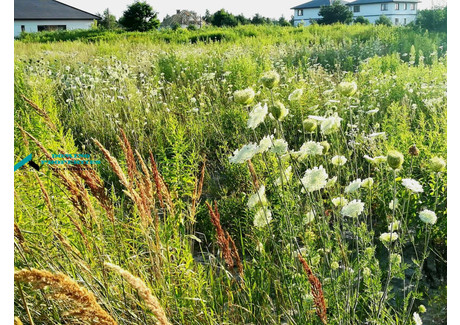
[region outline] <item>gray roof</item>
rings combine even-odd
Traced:
[[[416,0],[357,0],[347,3],[347,5],[353,5],[368,4],[389,3],[394,2],[417,3],[422,1]]]
[[[322,6],[328,6],[332,4],[333,2],[333,0],[313,0],[291,8],[292,9],[302,9],[319,8]],[[342,2],[340,3],[346,4],[346,2],[342,0],[339,0]]]
[[[90,20],[99,19],[100,17],[57,1],[53,0],[14,0],[14,19],[17,20]]]

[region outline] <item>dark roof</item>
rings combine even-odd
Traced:
[[[313,0],[291,8],[292,9],[302,9],[319,8],[322,6],[328,6],[332,4],[333,2],[333,0]],[[346,4],[346,2],[342,0],[339,0],[344,4]]]
[[[347,5],[351,5],[368,4],[385,3],[398,2],[417,3],[422,1],[416,0],[357,0],[347,3]]]
[[[100,17],[57,1],[53,0],[14,0],[14,19],[17,20],[90,20],[99,19]]]

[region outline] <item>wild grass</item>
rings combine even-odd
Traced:
[[[446,55],[443,34],[422,34],[395,28],[339,25],[299,29],[271,27],[202,30],[196,33],[228,33],[235,36],[220,42],[182,42],[182,33],[192,38],[194,32],[161,32],[157,34],[115,34],[114,38],[65,42],[39,42],[80,34],[40,34],[15,43],[15,160],[32,153],[36,162],[51,158],[54,153],[85,153],[102,163],[87,170],[41,167],[39,173],[26,167],[15,172],[15,268],[23,274],[44,272],[39,282],[56,276],[71,281],[75,294],[82,290],[117,324],[412,324],[415,311],[427,322],[445,322],[446,248],[446,169],[431,158],[446,157]],[[74,307],[61,304],[62,292],[18,280],[15,287],[15,314],[26,324],[95,323],[70,311]],[[247,127],[257,102],[269,112],[255,129]],[[254,100],[249,104],[238,104],[233,91],[253,88]],[[405,161],[395,169],[392,159],[383,161],[393,149],[401,152]],[[273,69],[281,79],[272,87],[260,77]],[[422,211],[434,211],[436,223],[426,223],[430,216]],[[413,184],[406,179],[417,180],[423,191]],[[418,310],[425,304],[427,313]]]

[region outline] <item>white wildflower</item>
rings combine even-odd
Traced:
[[[350,183],[345,189],[345,193],[352,193],[356,191],[361,187],[362,183],[361,179],[357,179]]]
[[[359,200],[354,200],[350,202],[342,208],[341,213],[343,216],[354,217],[358,217],[364,210],[364,203]]]
[[[266,226],[270,223],[272,219],[272,215],[271,211],[267,208],[266,207],[262,207],[255,213],[254,218],[254,226],[258,228],[261,228]]]
[[[315,214],[313,210],[312,210],[307,213],[306,213],[303,222],[304,220],[304,225],[305,225],[311,222],[315,219]]]
[[[361,184],[362,187],[364,188],[368,188],[368,189],[372,188],[372,187],[374,183],[373,178],[369,177],[369,178],[364,179]]]
[[[255,105],[251,112],[249,114],[249,118],[247,123],[247,127],[253,129],[254,129],[263,122],[268,112],[268,108],[266,103],[263,107],[259,102],[257,105]]]
[[[337,181],[337,176],[336,176],[332,178],[331,178],[327,181],[326,188],[329,188],[335,185]]]
[[[334,115],[329,117],[325,119],[321,122],[321,130],[323,134],[327,135],[332,133],[338,130],[340,126],[340,123],[342,119],[335,113]]]
[[[343,166],[347,161],[346,157],[337,155],[338,156],[334,156],[331,160],[332,164],[338,166]]]
[[[435,224],[437,220],[437,216],[436,216],[435,212],[431,211],[432,210],[425,209],[419,213],[419,217],[424,223],[431,224]]]
[[[342,207],[348,204],[349,201],[346,198],[342,197],[337,197],[332,199],[332,203],[333,203],[335,207]]]
[[[258,188],[260,189],[255,194],[251,195],[248,201],[247,206],[250,208],[252,208],[259,204],[262,205],[262,206],[267,204],[267,200],[265,194],[265,187],[266,186],[262,185]]]
[[[417,193],[421,193],[423,192],[423,188],[419,182],[413,179],[402,179],[402,185],[412,192]]]
[[[281,155],[287,152],[288,148],[288,143],[283,139],[276,139],[275,141],[274,139],[273,145],[270,150],[272,152]]]
[[[393,200],[389,203],[389,208],[392,210],[396,209],[397,207],[398,209],[399,201],[398,199],[395,199],[395,203]]]
[[[397,233],[392,232],[390,233],[382,233],[379,238],[383,243],[387,243],[391,241],[392,242],[398,239],[399,237]]]
[[[415,325],[423,325],[423,323],[418,313],[416,312],[414,312],[413,315],[413,319],[415,323]]]
[[[400,228],[400,221],[396,220],[392,222],[391,222],[389,226],[388,225],[388,230],[392,232],[393,231],[398,231]]]
[[[284,171],[281,176],[276,179],[274,183],[277,186],[281,186],[283,182],[284,184],[289,183],[292,177],[292,166],[288,166]],[[281,181],[282,178],[282,183]]]
[[[292,101],[296,101],[300,100],[300,99],[303,94],[303,89],[296,89],[288,96],[288,100],[292,102]]]
[[[250,159],[256,154],[258,153],[258,149],[259,149],[258,145],[254,144],[255,143],[252,143],[245,145],[240,149],[238,151],[238,149],[234,151],[233,156],[229,157],[230,164],[231,163],[235,163],[233,164],[242,163]]]
[[[259,145],[258,153],[262,153],[267,151],[272,145],[273,144],[273,140],[274,136],[272,135],[268,136],[266,136],[260,140]]]
[[[322,189],[326,186],[328,175],[325,170],[322,166],[318,167],[315,167],[311,169],[306,170],[304,177],[301,180],[301,182],[304,187],[307,191],[311,192]],[[304,189],[301,190],[304,191]]]
[[[312,141],[307,141],[309,142],[305,142],[300,148],[299,151],[300,155],[300,159],[303,159],[307,157],[305,156],[312,155],[322,155],[323,153],[323,147],[320,143]]]
[[[375,165],[380,164],[386,162],[387,158],[386,156],[378,156],[373,158],[367,155],[364,156],[364,157],[366,161],[370,163]]]

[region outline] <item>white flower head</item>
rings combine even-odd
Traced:
[[[337,155],[338,156],[334,156],[331,160],[332,164],[338,166],[343,166],[347,161],[346,157]]]
[[[306,158],[306,156],[310,155],[314,156],[315,155],[322,155],[323,153],[323,147],[320,143],[312,141],[307,141],[309,142],[305,142],[300,148],[299,151],[300,155],[300,159],[302,159]]]
[[[382,233],[379,238],[383,243],[387,243],[391,241],[391,242],[396,241],[399,237],[397,233],[393,232],[389,233]]]
[[[332,199],[332,202],[335,207],[342,207],[348,204],[349,201],[346,198],[342,197],[337,197]]]
[[[331,178],[327,181],[326,188],[329,188],[335,185],[337,181],[337,176],[335,176]]]
[[[303,222],[304,220],[304,225],[305,225],[311,222],[315,219],[315,214],[313,210],[310,211],[306,213]]]
[[[315,167],[311,169],[306,170],[304,177],[300,180],[303,186],[307,191],[311,192],[322,189],[326,186],[327,182],[328,175],[325,170],[322,166],[318,167]],[[304,189],[301,190],[304,191]]]
[[[259,102],[257,105],[255,105],[251,112],[249,114],[249,118],[247,123],[247,127],[253,129],[254,129],[263,122],[268,112],[268,108],[266,103],[263,107]]]
[[[235,91],[233,95],[235,102],[245,105],[251,104],[255,96],[255,93],[253,89],[249,87],[243,90],[239,90]]]
[[[230,164],[231,163],[235,163],[233,164],[242,163],[250,159],[256,154],[258,153],[259,148],[257,144],[251,143],[246,145],[245,145],[240,149],[238,151],[238,149],[234,151],[233,156],[229,157]]]
[[[409,190],[414,193],[421,193],[423,192],[423,188],[419,182],[413,179],[402,179],[402,185]]]
[[[272,143],[274,136],[272,135],[268,136],[266,136],[260,140],[259,145],[258,153],[262,153],[265,152],[272,146],[273,142]]]
[[[437,220],[437,216],[436,216],[435,212],[431,211],[432,210],[425,209],[419,213],[419,217],[424,223],[431,224],[435,224]]]
[[[322,133],[326,135],[331,134],[336,131],[340,128],[340,123],[342,119],[335,113],[335,114],[325,119],[321,122],[321,129]]]
[[[249,208],[252,208],[259,204],[263,206],[266,205],[267,205],[267,200],[265,194],[265,186],[263,185],[261,185],[256,193],[250,196],[250,197],[247,204]]]
[[[292,101],[296,101],[300,100],[300,99],[303,94],[303,89],[296,89],[288,96],[288,100],[292,102]]]
[[[342,208],[341,213],[343,216],[354,217],[358,217],[364,210],[364,203],[359,200],[353,200],[346,205]]]
[[[389,209],[393,210],[397,208],[398,208],[399,202],[398,198],[397,200],[396,198],[394,202],[393,199],[389,204]]]
[[[270,150],[273,153],[281,155],[287,152],[288,148],[288,143],[283,139],[277,139],[273,141],[273,145]]]
[[[350,183],[345,189],[345,193],[352,193],[356,191],[361,187],[362,183],[361,179],[357,179]]]
[[[392,222],[391,222],[389,226],[388,225],[388,230],[392,232],[393,231],[398,231],[400,228],[400,221],[396,220]]]
[[[258,228],[262,228],[266,226],[270,223],[272,219],[272,215],[271,211],[267,208],[266,207],[262,207],[255,213],[254,218],[254,226]]]
[[[368,188],[368,189],[372,188],[372,187],[374,183],[373,178],[369,177],[369,178],[364,179],[361,184],[362,187],[364,188]]]
[[[386,162],[387,158],[386,156],[378,156],[373,158],[367,155],[364,156],[364,157],[366,161],[372,164],[377,165]]]
[[[283,182],[285,184],[289,183],[292,177],[292,166],[288,166],[284,171],[281,176],[276,179],[274,183],[277,186],[281,186]]]
[[[413,319],[415,323],[415,325],[423,325],[423,323],[418,313],[416,312],[414,312],[413,315]]]

